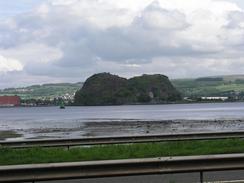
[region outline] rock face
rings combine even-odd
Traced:
[[[144,75],[137,77],[132,78],[128,80],[124,78],[108,73],[100,73],[92,76],[86,80],[83,86],[80,90],[76,92],[75,99],[75,105],[114,105],[127,104],[150,103],[164,103],[172,101],[176,101],[181,99],[180,93],[175,89],[166,76],[158,74],[154,75]]]

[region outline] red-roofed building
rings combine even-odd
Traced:
[[[21,102],[21,100],[19,96],[0,96],[0,106],[20,106]]]

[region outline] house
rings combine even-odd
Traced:
[[[6,107],[19,106],[20,106],[21,102],[21,100],[19,96],[0,96],[0,106]]]

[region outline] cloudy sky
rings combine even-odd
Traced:
[[[7,0],[0,0],[0,88],[22,86],[40,83],[71,82],[83,81],[92,74],[100,72],[109,72],[126,77],[148,73],[159,73],[167,75],[171,78],[186,78],[212,75],[235,74],[244,74],[244,0],[206,0],[202,1],[196,0]]]

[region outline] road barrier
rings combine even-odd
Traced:
[[[0,141],[0,147],[18,148],[41,147],[66,147],[88,145],[94,145],[111,144],[134,143],[160,142],[165,141],[172,141],[195,140],[213,140],[217,139],[240,138],[244,138],[244,132],[238,131],[240,132],[232,132],[200,133],[196,133],[170,134],[148,135],[126,136],[103,137],[90,137],[86,138],[66,139],[46,139],[36,140],[14,141]]]
[[[43,181],[56,180],[97,178],[107,177],[128,176],[143,175],[162,174],[185,173],[200,172],[200,182],[203,183],[204,179],[204,172],[232,170],[239,170],[244,169],[244,154],[228,154],[226,155],[215,155],[193,156],[169,157],[155,158],[139,159],[119,160],[97,161],[66,163],[39,164],[29,165],[0,166],[0,182],[8,183],[9,182],[30,182]]]

